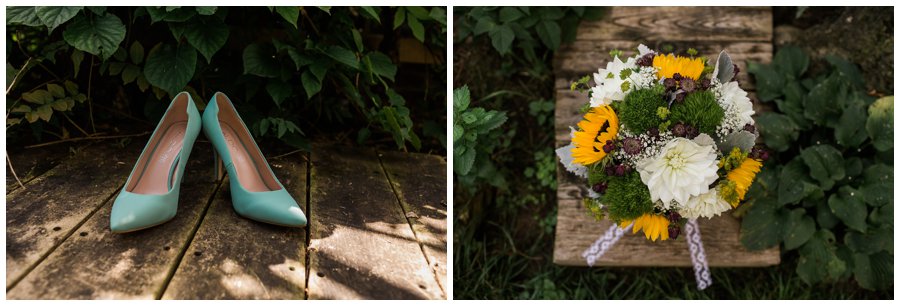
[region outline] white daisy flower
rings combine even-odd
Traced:
[[[716,151],[714,146],[701,146],[690,140],[683,138],[675,138],[663,147],[661,153],[655,157],[645,159],[638,163],[637,169],[643,182],[648,186],[652,202],[661,201],[668,204],[673,200],[679,204],[684,205],[691,196],[696,196],[708,191],[710,186],[717,178],[718,161],[716,159]]]
[[[628,69],[634,69],[636,66],[633,58],[628,58],[626,62],[622,62],[618,57],[616,57],[606,65],[606,69],[599,69],[598,73],[594,73],[594,79],[596,86],[592,88],[591,99],[590,103],[592,107],[597,107],[609,104],[616,100],[622,100],[628,92],[630,92],[631,86],[625,91],[621,90],[624,82],[629,81],[627,77],[623,78],[621,72]]]
[[[714,188],[705,193],[690,198],[681,208],[679,212],[683,217],[691,219],[702,217],[711,218],[731,209],[731,205],[719,196],[718,189]]]

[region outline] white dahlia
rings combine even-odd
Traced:
[[[753,123],[752,115],[754,114],[752,103],[748,96],[747,92],[740,88],[737,82],[733,81],[721,85],[716,92],[719,94],[718,102],[725,112],[726,121],[730,121],[734,124],[736,128],[740,128],[749,123]]]
[[[606,69],[599,69],[598,73],[594,73],[594,79],[596,86],[592,88],[591,99],[590,103],[592,107],[596,107],[609,104],[616,100],[622,100],[629,91],[631,86],[627,90],[623,91],[622,86],[629,78],[622,78],[621,71],[628,69],[632,69],[636,67],[633,58],[628,58],[626,62],[622,62],[617,56],[612,61],[607,63]]]
[[[690,140],[683,138],[675,138],[663,147],[659,155],[639,161],[637,168],[643,182],[648,186],[652,201],[662,201],[665,205],[674,200],[683,207],[691,196],[696,196],[707,192],[710,186],[717,178],[718,163],[714,146],[702,146]]]
[[[705,193],[691,197],[679,211],[682,216],[690,219],[702,217],[711,218],[720,214],[732,208],[730,204],[720,197],[717,189],[714,188]]]

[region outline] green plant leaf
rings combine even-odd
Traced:
[[[447,15],[443,7],[432,7],[431,12],[430,10],[429,16],[431,19],[436,21],[442,25],[446,25],[446,19]]]
[[[79,15],[68,25],[63,33],[63,37],[68,44],[80,50],[99,56],[105,61],[119,48],[119,44],[125,39],[125,27],[119,18],[111,14],[107,14],[102,16],[91,16]]]
[[[820,188],[811,183],[807,175],[807,168],[801,158],[795,158],[783,167],[779,177],[778,190],[778,203],[782,205],[798,202],[805,197],[813,193]]]
[[[267,91],[272,98],[276,105],[280,108],[283,101],[291,95],[293,91],[293,87],[287,83],[283,81],[274,79],[268,81],[266,88]]]
[[[815,222],[812,218],[806,215],[806,211],[802,208],[798,208],[790,211],[784,234],[784,243],[785,249],[789,250],[798,248],[809,240],[815,232],[816,229]]]
[[[275,53],[271,45],[265,44],[258,44],[254,43],[247,46],[243,52],[244,74],[250,74],[265,77],[276,77],[280,69],[281,65],[275,58]]]
[[[135,41],[131,46],[129,50],[131,61],[136,65],[138,65],[142,63],[145,55],[145,51],[143,46],[139,42]]]
[[[868,254],[873,254],[883,250],[888,251],[892,251],[892,247],[893,231],[888,227],[883,227],[872,230],[868,233],[861,233],[854,231],[849,231],[845,234],[844,241],[849,248],[851,250],[857,253]]]
[[[397,71],[397,67],[391,60],[388,56],[382,53],[378,52],[371,52],[365,56],[365,60],[370,66],[373,73],[387,78],[392,81],[394,81],[394,78]]]
[[[470,92],[466,84],[465,86],[455,89],[453,94],[454,106],[454,112],[459,113],[468,109],[470,102]]]
[[[771,112],[767,112],[758,116],[756,120],[757,126],[764,141],[767,146],[776,151],[781,152],[785,151],[790,148],[799,135],[798,126],[788,117],[782,114]]]
[[[797,47],[788,45],[781,47],[775,56],[772,62],[772,66],[773,66],[790,80],[793,79],[799,79],[802,74],[806,71],[810,60],[807,54]]]
[[[499,14],[499,18],[500,22],[505,23],[511,22],[516,20],[520,18],[524,15],[522,11],[514,7],[501,7]]]
[[[835,182],[841,179],[845,176],[845,168],[841,166],[836,167],[835,165],[844,165],[844,161],[840,151],[829,145],[822,144],[809,147],[801,151],[801,157],[810,170],[810,176],[818,181],[821,185],[822,189],[827,190],[831,189]]]
[[[139,75],[141,75],[141,70],[139,66],[138,66],[130,64],[126,65],[122,72],[121,78],[122,78],[124,84],[128,84],[136,80]]]
[[[315,77],[310,71],[306,71],[302,73],[301,78],[302,84],[307,94],[307,97],[310,99],[317,93],[320,91],[322,86],[320,80]]]
[[[869,106],[868,110],[869,116],[865,125],[866,130],[871,138],[873,146],[880,151],[886,151],[893,148],[893,96],[888,96],[877,100]]]
[[[66,96],[65,91],[63,87],[57,84],[52,84],[52,83],[47,85],[47,90],[51,93],[53,97],[58,98],[62,98]]]
[[[17,24],[35,27],[43,25],[42,21],[37,15],[35,11],[35,7],[31,6],[6,6],[6,25],[15,25]],[[34,121],[28,120],[32,123]]]
[[[275,12],[277,13],[285,20],[295,27],[295,30],[297,27],[297,21],[300,15],[300,8],[291,6],[286,7],[284,6],[275,7]]]
[[[29,102],[42,105],[51,103],[54,99],[52,94],[48,90],[39,89],[34,91],[22,94],[22,99]]]
[[[337,61],[354,69],[359,69],[359,62],[357,58],[355,53],[340,46],[331,45],[333,46],[329,46],[325,54]]]
[[[847,226],[858,231],[865,233],[867,229],[866,219],[868,212],[865,204],[863,201],[863,196],[859,191],[848,186],[844,186],[839,189],[838,193],[832,194],[828,199],[828,204],[833,214],[843,221]]]
[[[416,19],[423,20],[427,20],[430,18],[427,10],[420,6],[410,6],[406,7],[408,14],[410,14]]]
[[[872,290],[885,288],[889,288],[893,283],[893,255],[883,251],[872,255],[859,254],[859,253],[853,255],[854,277],[861,287]]]
[[[474,147],[462,147],[462,149],[456,148],[454,151],[455,158],[454,159],[454,172],[458,175],[467,175],[472,169],[476,156],[476,152]],[[457,154],[457,150],[461,150],[461,153]]]
[[[184,29],[184,35],[187,41],[203,55],[209,63],[216,52],[224,46],[229,36],[229,30],[227,26],[221,19],[214,17],[202,17],[200,18],[194,18],[192,23]]]
[[[864,89],[864,78],[856,65],[840,57],[833,55],[826,55],[825,58],[835,69],[836,76],[841,79],[841,80],[850,84],[857,89]]]
[[[173,95],[182,90],[193,77],[196,66],[196,60],[197,54],[194,48],[186,44],[173,45],[167,44],[157,44],[149,53],[147,57],[143,73],[149,83]]]
[[[196,10],[198,14],[203,15],[211,15],[215,14],[217,10],[217,6],[199,6],[194,8]]]
[[[35,13],[41,21],[49,30],[51,33],[57,27],[73,18],[84,8],[80,6],[38,6],[34,8]]]
[[[358,52],[362,52],[364,51],[364,47],[361,34],[358,30],[354,28],[351,32],[352,32],[355,46],[356,44],[357,50]]]
[[[405,20],[406,18],[406,14],[405,9],[401,8],[397,8],[397,10],[395,13],[393,21],[393,29],[395,30],[401,26]]]
[[[37,108],[35,112],[36,112],[39,118],[47,122],[49,122],[52,117],[53,111],[51,105],[48,103]]]
[[[494,28],[489,34],[491,38],[492,42],[492,46],[502,55],[504,55],[510,51],[512,43],[515,37],[513,30],[507,25],[501,25]]]
[[[538,36],[541,40],[549,49],[554,50],[558,49],[561,43],[561,30],[558,24],[554,21],[544,20],[537,25],[536,29]]]
[[[830,277],[836,277],[842,274],[847,265],[836,256],[834,244],[835,239],[833,234],[829,231],[824,229],[816,232],[800,250],[800,258],[796,270],[801,279],[808,284],[814,284]]]
[[[865,105],[859,100],[855,100],[844,109],[839,120],[839,128],[834,129],[835,138],[837,143],[845,148],[855,148],[859,146],[868,138],[865,127],[866,118],[867,118]]]
[[[748,250],[760,250],[772,247],[781,242],[787,229],[788,219],[788,214],[783,210],[779,206],[773,199],[765,198],[763,199],[757,199],[744,217],[741,223],[741,242]]]
[[[816,209],[816,223],[821,227],[827,229],[831,229],[835,227],[840,221],[832,212],[826,201],[822,201],[817,204]]]
[[[785,77],[770,65],[763,65],[753,62],[749,62],[747,65],[747,71],[755,76],[757,93],[758,98],[762,101],[771,101],[782,95],[783,86],[787,83]]]
[[[878,163],[870,166],[863,171],[863,183],[859,186],[859,190],[863,197],[863,200],[868,204],[875,207],[893,205],[893,170],[892,166]]]
[[[831,118],[838,118],[842,109],[834,104],[835,97],[841,96],[842,90],[840,81],[834,77],[830,77],[811,88],[805,101],[804,110],[804,116],[817,124],[822,125],[826,124]]]
[[[407,24],[413,34],[414,37],[421,42],[424,42],[425,36],[425,32],[424,27],[420,21],[416,18],[409,16],[407,19]]]
[[[364,14],[365,15],[372,19],[376,20],[376,22],[380,24],[381,23],[378,11],[379,10],[375,8],[370,6],[361,6],[360,8]]]

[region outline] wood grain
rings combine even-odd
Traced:
[[[270,225],[242,217],[234,211],[228,190],[230,182],[226,179],[217,193],[192,242],[164,294],[162,299],[304,299],[306,276],[306,229]],[[302,208],[306,211],[307,167],[305,155],[294,155],[269,161],[270,165],[278,178]]]
[[[609,51],[615,49],[623,50],[626,56],[631,56],[639,42],[658,50],[665,45],[670,45],[675,52],[682,52],[688,48],[696,48],[700,53],[715,58],[720,50],[726,49],[741,70],[738,79],[743,89],[748,90],[752,101],[756,102],[752,81],[746,72],[745,65],[747,61],[770,63],[772,55],[771,8],[690,8],[618,7],[612,8],[608,17],[601,21],[582,23],[576,42],[562,48],[556,54],[554,69],[556,76],[555,138],[557,147],[571,143],[570,126],[575,126],[582,116],[578,111],[588,100],[587,93],[572,92],[568,89],[570,82],[605,66],[609,58]],[[609,221],[596,221],[582,205],[582,199],[588,196],[584,180],[567,172],[557,162],[558,210],[556,236],[554,247],[554,263],[563,265],[586,266],[582,253],[610,227]],[[701,219],[700,228],[710,266],[732,266],[743,267],[776,265],[781,261],[778,247],[756,252],[747,251],[740,243],[740,221],[727,214],[713,219]],[[642,235],[628,233],[594,265],[601,266],[690,266],[689,250],[683,237],[673,241],[650,242]],[[754,110],[763,112],[766,108],[754,102]]]
[[[109,199],[98,213],[94,214],[53,252],[19,283],[7,293],[7,297],[13,299],[152,299],[158,297],[179,259],[180,251],[186,247],[215,189],[215,183],[211,181],[211,152],[208,146],[195,148],[185,170],[185,177],[180,194],[178,212],[174,219],[158,226],[126,234],[116,234],[109,231],[109,215],[114,197]],[[94,156],[90,161],[94,163],[103,162],[104,157]],[[120,176],[123,181],[128,174]],[[130,156],[136,159],[137,152]]]
[[[51,170],[30,182],[27,188],[16,190],[6,196],[6,280],[8,289],[24,276],[26,272],[76,230],[86,218],[90,216],[112,196],[116,193],[125,181],[142,146],[138,140],[122,150],[110,142],[90,146],[76,153]]]
[[[773,36],[773,26],[771,8],[767,7],[611,7],[601,20],[582,22],[577,32],[576,41],[595,40],[609,41],[613,40],[644,41],[673,40],[678,41],[771,41]]]
[[[91,144],[85,144],[79,147],[71,146],[57,145],[33,149],[27,149],[17,152],[9,152],[9,158],[21,182],[26,185],[32,180],[45,173],[58,165],[70,155],[69,148],[75,148],[76,152]],[[21,187],[16,181],[10,170],[9,165],[6,168],[6,194],[9,194]]]
[[[404,153],[392,151],[390,152],[379,152],[379,155],[393,188],[406,212],[407,219],[412,225],[418,241],[422,247],[430,265],[436,274],[436,278],[444,293],[447,285],[447,214],[446,191],[447,177],[446,173],[447,167],[446,162],[443,157],[434,155]]]
[[[317,144],[313,146],[312,156],[310,200],[310,229],[308,299],[441,299],[441,290],[411,230],[374,152],[340,145]]]

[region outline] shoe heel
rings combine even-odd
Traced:
[[[221,180],[225,177],[224,165],[223,161],[220,155],[214,150],[213,152],[214,156],[214,180],[217,181]]]

